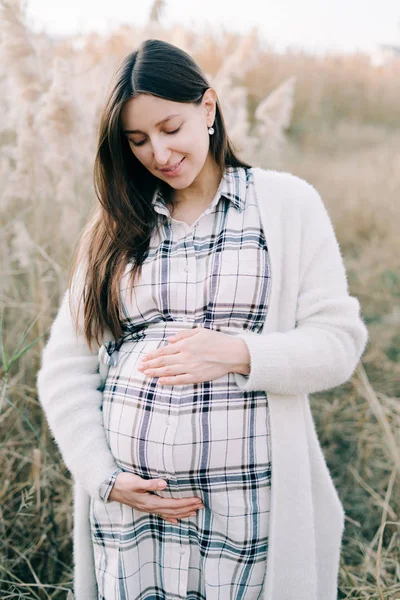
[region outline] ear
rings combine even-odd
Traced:
[[[211,124],[212,126],[215,120],[217,100],[217,96],[216,92],[214,88],[210,87],[204,92],[202,102],[203,107],[205,111],[207,124],[208,128]]]

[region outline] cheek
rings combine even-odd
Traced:
[[[140,162],[144,165],[146,165],[149,163],[149,159],[150,159],[148,150],[144,148],[146,147],[140,148],[135,148],[131,145],[131,150],[134,155],[137,159]]]
[[[181,150],[189,154],[198,156],[202,156],[208,152],[209,146],[209,135],[206,129],[207,136],[202,131],[196,130],[187,135],[180,145]]]

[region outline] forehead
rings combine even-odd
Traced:
[[[175,114],[185,116],[195,108],[194,105],[187,103],[175,102],[147,94],[141,94],[140,96],[131,99],[126,102],[121,112],[121,121],[123,129],[145,129],[154,126],[157,122],[171,114]]]

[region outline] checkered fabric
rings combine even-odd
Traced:
[[[171,218],[159,188],[153,196],[153,206],[160,216],[140,278],[131,291],[128,287],[125,272],[121,287],[121,300],[125,318],[123,338],[102,345],[98,359],[109,368],[104,384],[102,411],[108,443],[120,469],[147,478],[164,478],[168,485],[158,495],[168,498],[200,497],[205,505],[196,515],[172,524],[153,514],[145,513],[115,501],[107,500],[118,471],[102,487],[103,500],[90,499],[90,519],[99,600],[240,600],[254,600],[261,597],[267,559],[270,505],[271,459],[268,402],[266,392],[240,392],[232,373],[204,383],[171,386],[159,384],[156,377],[147,376],[136,370],[142,355],[169,343],[166,338],[177,331],[201,325],[233,336],[245,331],[261,332],[267,312],[270,288],[270,263],[257,205],[252,172],[247,168],[230,167],[225,172],[212,202],[192,225]]]

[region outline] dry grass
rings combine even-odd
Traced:
[[[8,68],[0,67],[0,81],[6,92],[0,97],[1,124],[0,128],[1,246],[1,312],[3,359],[0,399],[0,570],[0,598],[66,598],[72,579],[71,550],[71,481],[51,440],[36,396],[35,381],[41,350],[67,280],[66,270],[74,242],[94,201],[91,179],[96,123],[107,83],[116,61],[145,37],[168,39],[190,50],[206,72],[215,77],[240,41],[240,36],[197,38],[195,34],[180,30],[166,32],[154,24],[146,32],[124,28],[107,40],[94,36],[78,42],[71,40],[58,44],[32,34],[17,20],[2,31],[3,47],[8,44]],[[375,69],[364,55],[317,58],[303,54],[278,55],[258,49],[256,62],[241,69],[239,62],[231,86],[242,85],[248,90],[241,100],[247,103],[249,126],[253,125],[256,106],[291,75],[296,77],[294,110],[284,146],[275,152],[270,148],[256,157],[263,166],[287,170],[307,179],[318,188],[331,214],[345,258],[351,292],[359,297],[371,339],[360,367],[349,382],[327,393],[314,395],[311,400],[320,439],[347,516],[340,575],[339,599],[399,600],[400,596],[399,492],[400,354],[400,244],[397,232],[399,220],[400,164],[400,62]]]

